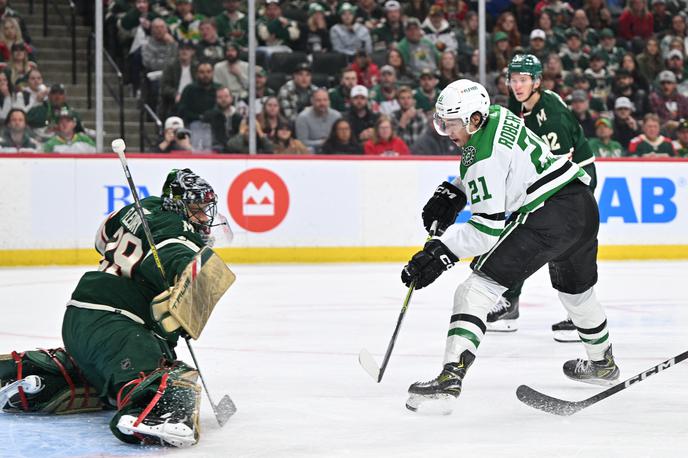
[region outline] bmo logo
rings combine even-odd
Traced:
[[[284,220],[289,207],[289,192],[283,180],[275,173],[266,169],[257,168],[247,170],[235,178],[230,187],[227,198],[228,207],[232,217],[240,227],[251,232],[264,232],[272,230]]]

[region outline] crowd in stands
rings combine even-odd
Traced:
[[[451,141],[436,134],[432,120],[436,98],[445,86],[458,78],[478,79],[479,44],[477,2],[473,0],[319,0],[262,0],[257,3],[256,36],[258,40],[256,78],[257,145],[259,153],[286,154],[448,155],[458,153]],[[688,0],[494,0],[487,3],[487,82],[493,103],[508,106],[509,90],[506,69],[514,54],[528,53],[537,56],[543,64],[542,88],[556,92],[577,116],[598,157],[651,156],[688,157]],[[105,21],[116,31],[116,48],[122,51],[133,93],[149,104],[164,122],[164,132],[153,149],[158,152],[185,151],[248,153],[248,96],[249,84],[247,3],[237,0],[110,0]],[[24,23],[3,1],[5,11],[0,20],[0,57],[5,59],[4,73],[0,73],[0,116],[7,126],[2,142],[20,139],[19,130],[13,131],[10,113],[41,134],[30,136],[54,151],[77,143],[87,152],[89,145],[78,115],[68,108],[61,85],[44,86]]]

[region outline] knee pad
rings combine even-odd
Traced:
[[[0,355],[0,386],[5,386],[33,374],[41,379],[41,387],[37,392],[30,394],[25,393],[20,387],[1,408],[7,412],[53,413],[60,414],[79,413],[103,409],[103,405],[94,389],[83,376],[71,356],[62,348],[44,350],[28,351],[21,353],[14,352],[6,355]]]

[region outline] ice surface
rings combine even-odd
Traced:
[[[364,346],[380,361],[396,322],[406,289],[399,281],[400,264],[378,264],[233,266],[238,280],[216,309],[195,349],[215,402],[229,392],[239,410],[223,429],[218,428],[206,399],[202,407],[202,443],[186,451],[121,444],[109,432],[107,423],[111,413],[56,417],[23,416],[0,413],[0,457],[67,457],[172,455],[176,457],[471,457],[571,457],[688,457],[688,364],[683,363],[570,417],[561,418],[528,408],[516,399],[515,388],[523,382],[548,394],[578,401],[605,388],[571,382],[560,372],[563,361],[583,355],[582,345],[555,343],[549,325],[565,317],[544,269],[526,283],[521,301],[520,329],[514,334],[488,334],[465,381],[464,390],[451,417],[418,416],[404,409],[408,384],[435,377],[440,371],[454,288],[469,272],[464,262],[429,287],[415,293],[383,381],[377,385],[359,365],[356,356]],[[606,306],[614,349],[624,379],[688,349],[688,297],[683,286],[688,278],[688,262],[602,262],[597,295]],[[0,291],[3,297],[0,324],[0,353],[61,345],[60,326],[65,302],[84,268],[0,268]],[[179,357],[191,361],[182,344]]]

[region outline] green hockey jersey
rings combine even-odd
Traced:
[[[578,120],[558,94],[548,90],[541,90],[540,99],[530,112],[524,112],[522,105],[511,93],[509,103],[509,109],[524,119],[525,125],[548,145],[552,153],[556,155],[565,155],[581,167],[594,162],[594,156]]]
[[[454,224],[439,238],[457,257],[464,258],[480,255],[488,251],[499,239],[504,229],[506,213],[517,212],[522,215],[537,210],[549,198],[570,182],[577,179],[589,185],[590,178],[580,167],[563,155],[555,156],[541,139],[526,127],[522,119],[503,107],[492,105],[489,110],[488,122],[464,145],[460,168],[460,174],[452,183],[464,191],[471,206],[472,215],[467,224]]]

